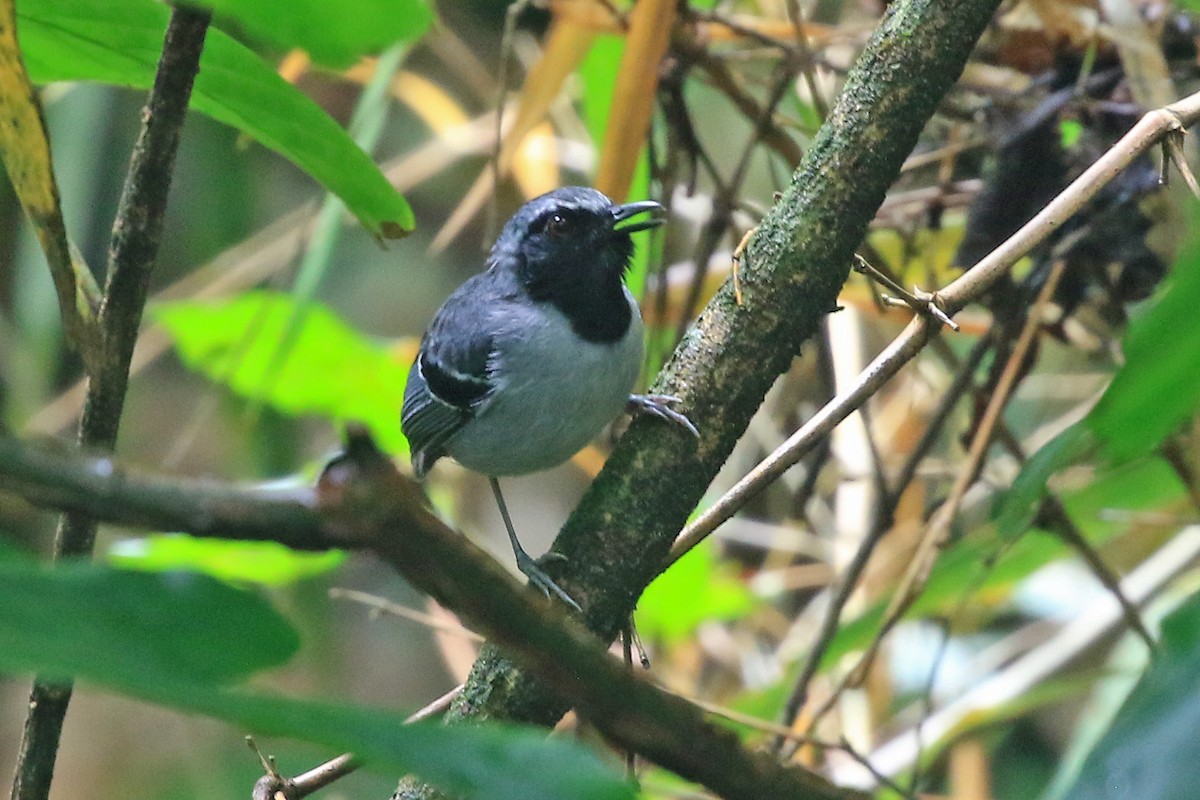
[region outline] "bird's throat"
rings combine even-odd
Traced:
[[[620,280],[609,280],[601,282],[580,281],[558,287],[546,300],[552,304],[568,319],[574,332],[586,341],[599,344],[620,342],[629,329],[632,312]]]

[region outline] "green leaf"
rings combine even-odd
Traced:
[[[1076,783],[1066,796],[1067,800],[1115,797],[1135,797],[1139,800],[1191,800],[1196,797],[1195,765],[1198,752],[1196,733],[1200,728],[1200,596],[1194,596],[1164,621],[1162,646],[1149,668],[1122,707],[1107,734],[1103,736],[1084,764]]]
[[[1076,554],[1056,534],[1034,528],[1017,531],[1026,534],[1018,537],[998,526],[973,530],[970,535],[953,543],[935,564],[924,591],[908,611],[907,618],[950,613],[968,601],[978,610],[1002,605],[1019,582],[1047,564]],[[1089,543],[1098,547],[1129,530],[1132,520],[1112,513],[1123,510],[1134,515],[1169,508],[1186,498],[1186,491],[1172,467],[1160,458],[1145,458],[1100,472],[1087,486],[1060,495],[1065,509]],[[886,601],[881,601],[853,620],[842,623],[822,662],[822,668],[829,668],[849,651],[864,648],[881,624]]]
[[[197,0],[197,5],[207,6],[223,18],[234,20],[252,38],[282,47],[303,49],[316,61],[336,67],[346,67],[361,55],[377,52],[392,44],[417,38],[426,31],[432,20],[432,12],[423,0],[250,0]]]
[[[997,524],[1003,536],[1014,536],[1029,524],[1035,504],[1042,499],[1052,475],[1067,466],[1095,454],[1110,464],[1122,464],[1152,452],[1200,406],[1200,314],[1195,313],[1200,304],[1200,237],[1193,236],[1156,298],[1131,323],[1122,343],[1126,361],[1089,414],[1050,442],[1029,459],[1011,488],[997,503]]]
[[[413,229],[412,211],[371,160],[323,110],[263,63],[255,54],[219,30],[209,30],[191,102],[195,109],[239,130],[286,157],[343,200],[351,212],[375,235],[395,238]],[[91,81],[147,90],[152,84],[170,9],[151,0],[34,0],[18,7],[18,28],[24,60],[34,82]]]
[[[997,499],[996,527],[1002,537],[1011,538],[1024,531],[1031,523],[1037,507],[1045,496],[1050,479],[1059,470],[1078,461],[1096,448],[1096,438],[1084,419],[1063,431],[1028,459],[1010,488]]]
[[[604,765],[580,743],[565,739],[547,739],[544,730],[497,724],[447,726],[436,720],[405,726],[403,714],[234,691],[187,693],[170,686],[133,685],[124,688],[131,694],[177,708],[224,719],[259,733],[292,737],[327,745],[335,752],[350,751],[371,766],[386,767],[395,773],[412,773],[455,796],[473,800],[625,800],[635,798],[633,787]]]
[[[746,586],[736,578],[729,566],[718,561],[713,554],[711,544],[706,542],[692,549],[648,587],[638,603],[637,624],[642,635],[675,643],[691,635],[705,621],[734,619],[748,614],[755,604],[755,599]]]
[[[257,595],[238,590],[202,575],[133,573],[93,564],[65,564],[50,570],[25,562],[0,562],[0,670],[79,678],[120,693],[184,711],[212,716],[259,733],[289,736],[353,752],[370,764],[387,767],[395,773],[414,773],[465,798],[509,800],[621,800],[634,797],[633,788],[576,741],[546,739],[544,731],[494,725],[450,727],[434,722],[406,726],[400,713],[285,698],[223,687],[216,684],[286,660],[297,648],[297,634]]]
[[[185,365],[251,400],[265,402],[287,415],[316,414],[339,422],[358,421],[367,425],[379,444],[391,453],[405,453],[407,448],[399,422],[408,365],[403,365],[383,347],[366,339],[323,306],[309,305],[292,348],[281,368],[271,369],[279,341],[295,308],[291,297],[259,290],[226,300],[206,302],[182,302],[153,307],[150,313],[167,328]],[[269,373],[273,379],[263,388]]]
[[[1083,125],[1077,120],[1066,119],[1059,122],[1060,144],[1063,150],[1068,150],[1074,146],[1078,141],[1083,132]]]
[[[82,675],[101,682],[135,676],[148,681],[184,681],[206,685],[242,677],[257,670],[285,663],[298,648],[298,634],[262,598],[201,575],[189,573],[153,574],[131,572],[85,563],[66,563],[52,569],[21,561],[0,561],[0,669],[7,671],[36,671],[56,677]]]
[[[116,543],[108,550],[107,559],[117,567],[152,572],[176,571],[183,570],[202,573],[228,583],[279,587],[331,571],[345,560],[345,552],[336,550],[317,553],[299,552],[277,543],[205,539],[175,534],[167,534],[128,539]]]
[[[1126,362],[1087,418],[1087,423],[1102,443],[1104,455],[1113,462],[1126,461],[1153,450],[1200,406],[1200,313],[1200,237],[1192,236],[1152,306],[1131,322],[1122,344]]]

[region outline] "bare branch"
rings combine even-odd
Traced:
[[[789,723],[795,719],[808,699],[808,688],[837,632],[842,612],[858,584],[859,579],[876,547],[892,526],[892,516],[901,496],[915,475],[917,466],[931,448],[938,433],[963,394],[969,387],[977,367],[990,348],[990,337],[985,336],[980,339],[948,388],[924,435],[910,454],[884,498],[884,507],[868,536],[864,538],[844,572],[829,604],[800,674],[784,707],[781,718]],[[785,741],[778,738],[772,743],[787,754],[788,748]]]
[[[1148,112],[1125,136],[1037,215],[980,262],[936,294],[944,311],[952,315],[983,295],[1009,269],[1088,202],[1133,161],[1183,125],[1190,127],[1200,120],[1200,92],[1164,108]],[[800,461],[824,435],[858,408],[923,348],[931,336],[930,322],[919,316],[865,369],[856,382],[832,400],[775,451],[683,530],[671,552],[670,564],[709,535],[786,470]]]
[[[109,459],[23,445],[12,439],[0,437],[0,486],[38,504],[70,509],[110,523],[171,528],[198,535],[370,550],[421,589],[513,654],[610,740],[728,798],[795,798],[799,800],[860,800],[861,794],[836,788],[811,771],[782,765],[769,755],[743,749],[735,735],[704,720],[695,707],[624,668],[576,620],[535,592],[519,586],[495,561],[443,523],[429,509],[417,484],[401,475],[362,433],[351,436],[346,453],[327,466],[316,489],[281,492],[191,480],[174,480],[124,470]]]

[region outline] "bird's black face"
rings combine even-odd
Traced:
[[[583,187],[565,187],[529,201],[510,219],[493,249],[492,258],[498,265],[515,267],[518,278],[533,299],[551,302],[570,318],[578,334],[596,341],[619,339],[629,325],[630,312],[620,285],[634,248],[629,234],[662,224],[661,206],[652,200],[616,206],[601,192]]]

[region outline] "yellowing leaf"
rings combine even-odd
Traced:
[[[0,154],[14,190],[32,225],[50,266],[62,314],[71,339],[85,351],[90,343],[85,326],[94,320],[93,305],[99,293],[86,267],[74,262],[62,214],[59,194],[54,175],[49,143],[42,112],[22,60],[16,34],[15,8],[13,0],[0,0]]]

